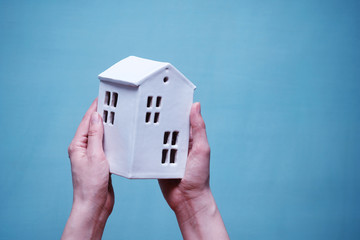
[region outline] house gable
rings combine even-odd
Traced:
[[[137,57],[133,56],[129,56],[115,64],[103,72],[98,76],[100,80],[112,82],[130,86],[137,87],[141,85],[145,81],[152,76],[162,71],[167,70],[171,70],[175,72],[179,75],[179,78],[183,80],[187,85],[193,89],[196,89],[195,85],[190,82],[185,76],[169,63],[165,62],[160,62]]]

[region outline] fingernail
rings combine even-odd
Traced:
[[[100,122],[100,118],[98,113],[97,112],[93,112],[95,113],[92,113],[91,118],[91,123],[92,123],[96,124]]]

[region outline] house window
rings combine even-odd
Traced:
[[[166,164],[167,163],[172,164],[176,163],[177,147],[177,142],[179,134],[179,131],[173,131],[172,133],[169,131],[165,131],[164,134],[163,143],[163,147],[161,161],[162,164]],[[169,161],[168,159],[169,151],[170,152]],[[170,139],[170,135],[171,133],[171,137]],[[171,138],[171,142],[170,140]]]
[[[106,91],[105,93],[104,102],[103,121],[103,122],[108,124],[110,125],[114,125],[115,119],[115,113],[114,108],[116,108],[118,101],[118,93],[114,92]]]
[[[147,103],[147,108],[151,108],[152,102],[152,96],[148,96]]]
[[[162,100],[161,96],[158,96],[156,102],[156,107],[159,108],[161,103],[161,98]]]
[[[112,96],[111,106],[116,107],[117,106],[118,94],[119,93],[114,92],[113,91]]]
[[[149,124],[152,123],[156,124],[159,123],[160,119],[160,115],[161,103],[162,97],[160,96],[152,97],[154,96],[148,96],[146,102],[146,108],[145,119],[145,123]]]
[[[147,112],[145,118],[145,122],[148,123],[150,122],[151,114],[151,112]]]
[[[159,119],[160,112],[159,114],[159,112],[155,112],[154,117],[154,123],[158,123]]]
[[[107,107],[110,103],[110,92],[108,91],[106,91],[105,96],[104,105],[107,105]]]
[[[106,110],[104,110],[103,115],[103,121],[104,123],[108,123],[110,125],[114,125],[115,117],[115,112],[111,111],[110,110],[110,115],[109,112]]]
[[[108,116],[108,111],[104,110],[103,116],[103,120],[106,124]]]
[[[164,133],[164,138],[163,143],[164,145],[167,144],[169,137],[170,133],[171,132],[167,131],[165,132]]]

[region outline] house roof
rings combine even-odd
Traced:
[[[135,87],[139,86],[150,76],[166,68],[172,67],[176,71],[180,74],[183,79],[191,86],[189,87],[195,88],[195,85],[190,81],[174,67],[170,63],[164,62],[160,62],[147,59],[141,58],[134,56],[130,56],[118,62],[103,72],[98,76],[100,80],[113,82]]]

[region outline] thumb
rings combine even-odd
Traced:
[[[88,134],[88,146],[87,150],[89,155],[92,156],[98,156],[100,157],[103,153],[103,144],[102,146],[103,138],[103,127],[102,120],[100,116],[97,112],[93,112],[91,116]]]
[[[194,103],[191,109],[190,116],[190,121],[192,137],[192,150],[199,151],[207,150],[208,147],[209,149],[208,142],[206,132],[205,124],[203,119],[201,115],[201,108],[200,103]]]

